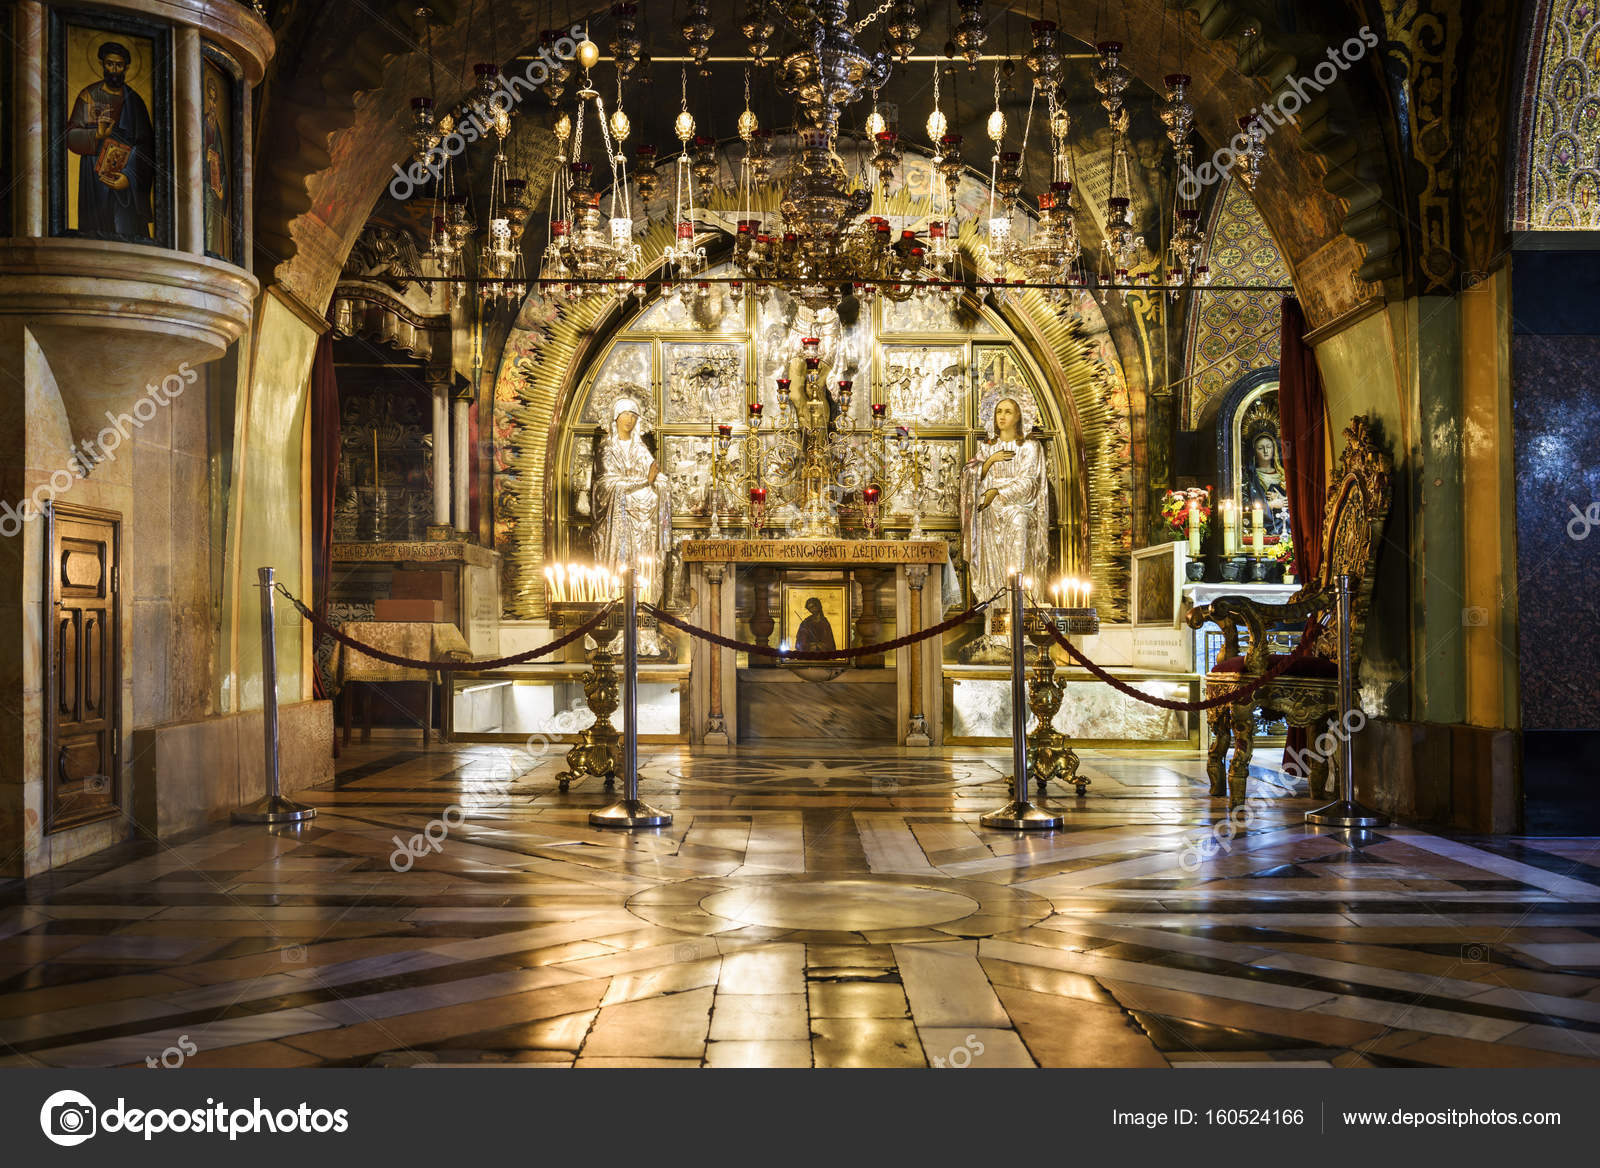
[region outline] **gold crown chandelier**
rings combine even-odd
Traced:
[[[891,299],[905,299],[947,273],[953,254],[944,220],[929,224],[932,249],[911,229],[896,231],[885,213],[873,214],[875,197],[899,158],[896,139],[876,108],[876,93],[889,78],[890,64],[885,53],[867,54],[854,38],[873,18],[850,24],[844,0],[822,0],[806,5],[793,5],[779,13],[803,46],[783,56],[776,66],[776,85],[796,100],[806,124],[797,131],[797,147],[784,178],[776,223],[766,224],[755,208],[754,187],[758,181],[757,122],[749,104],[748,79],[740,132],[747,146],[740,172],[740,214],[736,229],[733,261],[740,274],[757,282],[783,280],[801,302],[812,308],[836,306],[845,287],[868,299],[879,291]],[[868,124],[875,141],[873,163],[880,178],[864,186],[850,173],[836,151],[841,113],[870,89],[874,94],[874,113]]]

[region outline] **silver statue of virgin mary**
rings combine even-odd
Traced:
[[[1038,421],[1037,407],[1028,391],[1005,386],[992,390],[980,403],[979,420],[987,436],[978,442],[976,456],[962,469],[961,508],[963,547],[974,602],[982,601],[1007,587],[1014,572],[1042,583],[1049,561],[1049,498],[1046,455],[1040,442],[1028,436]]]
[[[671,543],[670,482],[641,438],[649,423],[639,398],[622,394],[612,403],[609,432],[596,456],[592,492],[594,515],[593,540],[596,563],[614,571],[625,565],[642,568],[640,600],[659,605]]]

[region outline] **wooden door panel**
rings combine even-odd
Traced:
[[[120,794],[120,658],[118,572],[120,515],[59,504],[49,508],[46,546],[50,595],[46,598],[47,664],[46,692],[54,696],[47,705],[46,748],[46,831],[54,832],[118,814]]]

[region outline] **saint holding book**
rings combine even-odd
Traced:
[[[67,129],[66,148],[80,156],[76,230],[88,236],[144,241],[152,236],[155,134],[152,119],[144,99],[127,84],[127,72],[132,56],[127,46],[110,40],[100,45],[97,53],[103,79],[82,89],[75,99]]]

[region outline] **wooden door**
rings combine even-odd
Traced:
[[[120,700],[121,683],[118,554],[120,514],[61,504],[47,508],[46,550],[45,709],[45,798],[46,832],[55,832],[118,814],[120,789]]]

